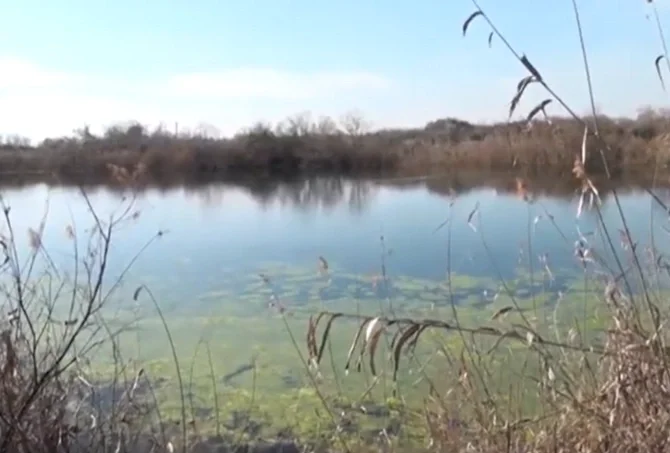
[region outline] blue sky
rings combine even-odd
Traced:
[[[87,123],[93,130],[130,119],[149,125],[180,123],[181,127],[194,127],[205,122],[226,136],[258,120],[275,122],[293,114],[310,111],[314,117],[327,114],[335,118],[356,109],[375,127],[416,126],[439,117],[452,116],[474,121],[505,120],[509,101],[524,70],[496,38],[491,49],[487,46],[488,28],[481,19],[473,23],[465,39],[461,34],[461,23],[474,10],[470,0],[365,1],[351,0],[328,2],[311,0],[179,1],[159,0],[99,2],[70,0],[61,2],[0,0],[0,134],[17,133],[38,140],[47,136],[68,134]],[[644,0],[579,0],[600,110],[613,115],[634,115],[641,105],[667,106],[668,98],[658,83],[653,62],[661,47],[652,21],[645,17],[651,11]],[[579,112],[587,112],[588,101],[574,19],[570,0],[480,0],[483,7],[512,44],[540,69],[548,82]],[[534,88],[519,109],[521,115],[546,96]],[[670,0],[656,0],[664,24],[670,24]]]

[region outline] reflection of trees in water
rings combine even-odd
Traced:
[[[579,196],[579,185],[575,179],[557,179],[547,178],[525,179],[509,173],[495,174],[471,173],[459,172],[458,174],[444,175],[436,177],[397,178],[366,180],[335,177],[318,177],[281,180],[270,178],[234,181],[206,185],[200,184],[188,185],[183,190],[198,198],[199,202],[209,206],[221,205],[228,192],[232,191],[246,193],[263,208],[267,208],[276,203],[305,211],[320,209],[330,210],[345,202],[352,212],[361,213],[370,205],[378,187],[389,187],[399,190],[425,190],[432,194],[446,197],[461,196],[473,190],[491,188],[501,195],[518,196],[518,181],[522,180],[530,196],[549,197],[569,203],[576,203]],[[614,187],[620,195],[641,190],[642,182],[617,180],[619,181],[596,181],[603,203],[608,203]],[[670,188],[655,187],[654,192],[666,205],[670,206]],[[653,210],[660,213],[664,210],[655,202]],[[161,192],[174,192],[175,188],[157,189]]]
[[[225,192],[231,188],[224,185],[209,185],[204,187],[197,189],[197,198],[198,202],[207,207],[210,207],[222,205],[225,198]]]
[[[312,178],[280,185],[272,195],[273,199],[277,201],[284,206],[288,205],[303,210],[311,210],[317,208],[329,210],[345,202],[353,212],[362,212],[368,205],[372,194],[372,184],[366,181],[358,180],[345,180],[341,178]]]
[[[226,184],[214,184],[195,188],[194,193],[203,204],[211,206],[223,203],[226,191],[232,190],[241,190],[247,192],[261,207],[266,208],[275,203],[285,206],[290,206],[302,210],[324,209],[329,210],[343,203],[347,203],[351,211],[358,213],[363,212],[368,206],[371,198],[374,194],[374,184],[368,181],[358,180],[350,180],[334,177],[320,177],[288,181],[266,180],[246,181],[234,185]]]

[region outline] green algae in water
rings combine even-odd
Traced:
[[[393,307],[395,315],[434,318],[456,324],[455,311],[461,324],[469,326],[489,325],[502,329],[522,320],[520,314],[512,313],[500,322],[490,322],[492,312],[511,302],[510,297],[500,292],[498,283],[494,279],[452,276],[451,299],[443,281],[400,276],[375,286],[364,277],[330,272],[326,277],[317,275],[315,270],[276,265],[259,271],[270,274],[270,287],[258,275],[230,272],[222,282],[194,299],[201,307],[186,316],[168,317],[167,321],[176,344],[181,370],[192,399],[203,419],[204,428],[213,426],[212,399],[215,392],[221,402],[219,418],[226,419],[239,412],[251,414],[261,424],[260,435],[270,436],[288,428],[300,438],[312,438],[333,430],[332,422],[312,386],[312,379],[317,379],[320,391],[330,400],[348,401],[352,404],[365,400],[382,403],[397,397],[406,404],[405,411],[420,411],[424,397],[434,384],[443,392],[456,383],[458,374],[452,362],[464,350],[463,339],[457,332],[428,330],[424,333],[413,354],[402,356],[397,384],[390,381],[391,363],[387,360],[389,335],[381,341],[376,360],[382,378],[376,382],[370,371],[366,354],[360,374],[354,370],[345,377],[344,362],[358,323],[339,319],[333,325],[327,350],[320,366],[320,376],[310,378],[299,357],[306,354],[304,340],[308,316],[324,309],[374,316]],[[160,376],[165,379],[159,389],[161,404],[171,416],[178,416],[179,396],[174,369],[161,322],[154,316],[140,320],[137,329],[118,341],[126,355],[146,367],[150,376]],[[526,310],[537,310],[530,319],[542,335],[551,334],[552,322],[569,323],[575,307],[582,307],[578,298],[564,297],[556,310],[556,294],[535,283],[532,296],[529,280],[520,278],[513,282],[516,301]],[[477,366],[486,366],[492,376],[498,376],[494,390],[506,396],[510,385],[518,385],[522,373],[541,373],[539,368],[527,364],[530,353],[523,343],[506,342]],[[358,430],[379,429],[399,414],[387,415],[374,420],[355,412],[348,415]],[[268,308],[268,301],[274,292],[289,309],[284,319]],[[493,347],[495,338],[468,339],[481,353]],[[530,391],[516,395],[528,412],[536,405]],[[256,365],[228,380],[222,378],[251,363]],[[203,343],[209,345],[213,363],[209,363]],[[111,373],[111,368],[100,363],[98,372]],[[596,329],[599,321],[587,320],[587,328]],[[295,349],[285,322],[298,343],[299,351]],[[215,369],[216,392],[213,387],[210,365]],[[378,287],[386,285],[392,289],[386,293]],[[422,430],[417,422],[414,435]]]

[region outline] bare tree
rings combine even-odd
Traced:
[[[321,116],[318,121],[315,127],[315,131],[320,135],[335,135],[340,132],[337,123],[331,118],[327,116]]]
[[[356,111],[351,111],[342,116],[341,121],[342,126],[348,135],[355,137],[359,137],[360,136],[369,130],[369,124],[364,120],[363,116],[360,112]]]

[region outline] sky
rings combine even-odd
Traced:
[[[351,111],[363,116],[371,128],[422,126],[430,120],[451,116],[478,123],[506,120],[509,102],[526,71],[497,37],[488,48],[489,27],[479,16],[463,38],[462,22],[475,10],[471,0],[360,1],[270,0],[142,0],[89,1],[0,0],[0,135],[19,134],[34,141],[69,134],[87,124],[94,134],[113,124],[137,121],[150,127],[179,124],[181,130],[208,124],[208,134],[230,135],[259,121],[274,122],[308,111],[314,119],[326,114],[336,119]],[[634,116],[642,106],[665,107],[669,100],[659,83],[653,61],[662,49],[650,7],[645,0],[578,0],[599,111],[614,116]],[[479,0],[481,6],[517,52],[526,54],[552,88],[579,113],[588,113],[589,100],[571,0]],[[536,85],[520,105],[517,116],[524,115],[547,95]],[[664,25],[670,25],[670,0],[655,0]],[[563,114],[559,107],[551,107],[549,114]]]

